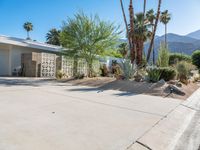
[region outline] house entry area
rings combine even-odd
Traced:
[[[56,54],[44,53],[37,53],[33,52],[33,53],[26,54],[22,54],[21,59],[22,60],[21,67],[21,76],[28,77],[55,77],[56,75],[56,62],[57,56]]]

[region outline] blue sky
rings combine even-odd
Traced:
[[[98,14],[102,20],[103,19],[114,22],[119,25],[122,25],[123,29],[123,20],[121,12],[119,0],[0,0],[0,19],[1,17],[0,26],[0,34],[3,35],[26,38],[26,33],[22,26],[24,22],[28,21],[32,22],[34,26],[34,30],[31,34],[32,39],[44,42],[45,40],[45,36],[49,29],[54,28],[52,27],[58,28],[62,25],[62,21],[66,20],[67,16],[72,17],[77,11],[81,10],[89,14]],[[172,15],[172,20],[169,24],[168,31],[171,33],[175,33],[183,35],[196,30],[200,29],[200,0],[163,0],[162,10],[168,9]],[[134,0],[135,11],[138,12],[142,10],[142,0]],[[157,4],[157,0],[147,0],[148,4],[148,9],[152,8],[156,8]],[[164,30],[163,25],[159,25],[159,28],[157,34],[160,35],[164,34]],[[128,10],[128,0],[124,0],[125,6]]]

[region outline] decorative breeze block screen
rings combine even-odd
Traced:
[[[77,72],[80,74],[84,74],[86,77],[88,73],[88,66],[86,60],[82,59],[79,59],[78,61]]]
[[[62,70],[68,77],[72,77],[73,75],[74,60],[70,58],[62,56],[62,63],[61,67],[62,65]]]
[[[73,75],[74,63],[74,59],[72,58],[62,56],[62,62],[61,60],[62,66],[61,64],[61,69],[66,76],[68,77],[72,77]],[[85,59],[78,59],[77,69],[77,73],[82,74],[84,74],[86,77],[88,74],[88,65]],[[93,66],[93,70],[95,73],[99,73],[100,63],[97,59],[95,62],[94,60]]]
[[[41,61],[41,77],[55,77],[56,75],[56,55],[54,54],[42,53],[41,56],[42,54]]]

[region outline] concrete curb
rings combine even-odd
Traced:
[[[179,105],[173,110],[165,117],[160,120],[152,129],[140,138],[127,149],[129,150],[173,150],[177,144],[178,141],[182,135],[189,125],[192,119],[196,113],[200,108],[200,88],[195,92],[193,93],[191,97],[190,97]]]

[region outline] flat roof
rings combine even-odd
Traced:
[[[2,35],[0,35],[0,44],[8,44],[18,46],[33,48],[38,49],[49,51],[56,52],[60,52],[63,48],[61,46],[57,46],[45,43],[35,41],[31,40],[29,40],[13,37],[9,37]]]

